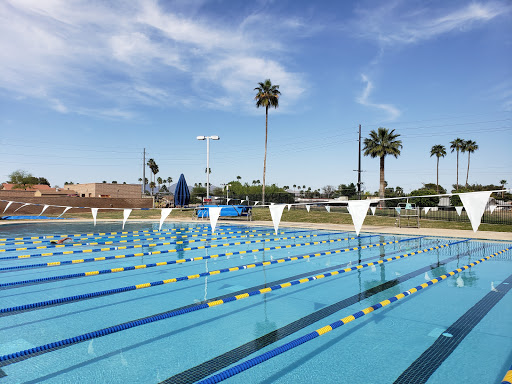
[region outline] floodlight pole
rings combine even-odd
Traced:
[[[210,139],[214,140],[218,140],[221,138],[218,136],[197,136],[197,140],[206,140],[207,142],[207,166],[206,170],[207,176],[207,186],[206,184],[207,194],[206,199],[210,199],[210,193],[209,189],[210,187],[209,176],[210,172],[209,161],[210,143]]]
[[[361,199],[361,124],[359,124],[359,140],[358,138],[359,143],[358,162],[358,181],[357,185],[358,189],[358,197],[360,201]]]

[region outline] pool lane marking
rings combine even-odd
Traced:
[[[220,244],[214,244],[192,247],[188,247],[181,249],[167,249],[155,251],[135,253],[122,255],[108,256],[94,258],[70,260],[25,265],[6,267],[0,268],[0,272],[22,269],[52,267],[66,265],[126,258],[146,256],[147,255],[157,255],[167,253],[174,253],[180,251],[187,251],[231,246],[236,245],[242,245],[256,243],[276,242],[285,240],[314,237],[333,236],[333,234],[329,233],[327,234],[318,234],[294,236],[282,237],[271,239],[263,239],[242,241]],[[75,253],[88,253],[112,250],[127,249],[127,247],[108,247],[112,249],[105,248],[79,251]],[[267,250],[312,245],[316,243],[304,243],[284,246],[265,248],[261,250]],[[65,251],[63,252],[50,253],[41,255],[45,256],[50,256],[59,254],[71,254],[76,251]],[[186,243],[199,242],[205,242],[209,240],[200,238],[199,240],[191,240]],[[146,246],[154,246],[167,245],[170,243],[154,243]],[[334,240],[322,241],[321,243],[340,241],[338,238]],[[249,251],[245,253],[254,252],[259,252],[260,250],[256,249]],[[182,244],[185,242],[170,242],[173,244]],[[130,248],[139,248],[143,245],[138,246],[130,246]],[[375,236],[375,235],[359,237],[361,238]],[[202,258],[194,258],[199,260]]]
[[[425,266],[415,271],[400,276],[395,279],[386,282],[363,292],[362,293],[373,292],[375,289],[380,288],[379,292],[389,288],[389,283],[392,282],[402,283],[420,275],[426,271],[430,271],[434,268],[452,261],[459,259],[459,257],[468,255],[470,253],[466,252],[465,253],[454,255],[430,265]],[[29,358],[34,357],[79,343],[87,339],[82,339],[68,344],[62,344],[45,350],[41,349],[35,353],[18,357],[4,361],[0,361],[0,367],[2,367],[22,361]],[[125,324],[149,318],[153,318],[193,307],[199,304],[193,303],[156,314],[137,319],[125,323],[117,324],[108,328],[113,328],[117,326],[119,330]],[[251,289],[265,288],[267,284],[274,285],[278,284],[282,282],[286,282],[286,279],[280,279],[253,287]],[[244,289],[238,291],[223,295],[210,299],[212,301],[243,293]],[[351,297],[341,300],[337,304],[344,303],[348,300],[355,299],[355,303],[360,301],[361,293],[356,293]],[[329,316],[354,303],[349,303],[344,307],[336,309],[321,318]],[[89,333],[94,333],[96,338],[103,336],[100,332],[105,330],[106,328]],[[294,276],[293,279],[296,279],[310,275],[310,273],[302,273]],[[323,268],[312,272],[313,273],[321,273],[333,268]],[[335,303],[316,312],[325,312],[323,311],[337,305]],[[342,267],[348,263],[344,263],[333,267],[336,268]],[[313,288],[305,286],[302,290]],[[318,321],[318,319],[308,324],[310,325]],[[286,337],[279,333],[279,337]],[[293,323],[300,322],[301,318]],[[308,319],[311,315],[306,316]],[[395,251],[393,254],[399,253]]]
[[[27,245],[40,244],[44,244],[31,247],[28,246],[20,248],[10,248],[0,249],[0,253],[4,252],[28,250],[31,249],[57,248],[64,247],[73,247],[86,245],[109,244],[116,242],[124,243],[131,242],[138,242],[146,240],[152,240],[159,237],[150,237],[153,236],[157,236],[161,235],[165,238],[181,238],[203,236],[211,235],[211,232],[208,228],[203,230],[185,231],[167,232],[157,232],[153,234],[148,234],[125,236],[114,236],[86,237],[75,239],[79,241],[110,239],[104,241],[90,242],[85,244],[79,243],[73,243],[59,244],[51,243],[48,241],[41,241],[27,244]],[[225,231],[221,233],[241,233],[244,231]],[[187,233],[205,233],[200,235],[182,235]],[[13,245],[19,245],[25,243],[14,243]],[[253,230],[245,232],[257,232],[257,230]],[[123,240],[116,240],[121,239]]]
[[[211,233],[188,236],[186,235],[179,237],[186,240],[177,240],[170,242],[147,244],[123,245],[106,248],[97,248],[92,251],[90,249],[62,252],[54,252],[0,257],[0,260],[10,260],[43,257],[53,256],[65,254],[84,253],[104,251],[124,249],[143,248],[143,247],[154,246],[180,244],[189,243],[199,241],[222,240],[231,238],[231,239],[235,238],[263,236],[272,234],[272,232],[262,233],[263,234],[258,233],[250,235],[238,235],[200,239],[193,239],[196,237],[202,237],[211,236]],[[113,244],[113,241],[108,241],[106,242],[78,243],[70,244],[65,244],[50,246],[40,246],[32,249],[58,248],[80,246],[105,245]],[[172,239],[177,239],[179,236],[165,236],[161,237],[133,240],[133,242]],[[235,234],[261,232],[257,230],[247,230],[249,231],[223,232],[218,232],[217,235],[228,234]],[[301,231],[282,231],[278,234],[287,234],[307,232],[312,232],[309,230],[303,230]],[[20,248],[16,249],[11,249],[7,251],[20,251],[29,249],[31,248]],[[119,241],[115,243],[128,243],[128,241]]]
[[[161,234],[165,234],[169,235],[176,234],[189,233],[210,232],[210,228],[200,228],[202,229],[192,228],[187,230],[187,228],[178,228],[171,230],[163,230],[155,232],[138,234],[117,235],[110,235],[106,234],[103,236],[95,236],[83,237],[77,236],[72,239],[82,241],[89,240],[129,238],[144,237],[153,236]],[[51,241],[56,241],[57,239],[51,240],[43,240],[20,242],[16,242],[0,243],[0,246],[15,245],[23,245],[46,244],[51,244]],[[222,228],[222,230],[231,229],[229,228]],[[90,235],[95,235],[93,234],[87,234]]]
[[[512,287],[512,275],[509,275],[501,284],[497,286],[495,291],[490,291],[446,329],[411,365],[401,373],[399,377],[394,381],[394,384],[419,384],[427,382],[429,379],[459,345],[480,322],[495,305],[509,292]]]
[[[217,306],[231,301],[244,299],[248,297],[267,293],[275,290],[306,283],[311,281],[334,276],[356,270],[411,256],[417,254],[429,252],[429,251],[446,247],[456,244],[468,241],[467,239],[459,241],[425,249],[373,262],[362,264],[309,277],[297,280],[290,281],[280,284],[255,291],[248,292],[235,296],[231,296],[222,300],[218,300],[204,304],[207,307]],[[0,308],[0,314],[5,314],[23,311],[71,302],[120,293],[170,283],[176,282],[174,278],[168,280],[129,286],[83,294],[66,297],[12,307]],[[237,267],[233,267],[229,272],[238,270]],[[358,250],[360,247],[354,247],[348,250]],[[188,280],[187,276],[180,279],[180,281]],[[197,278],[194,274],[192,278]]]
[[[501,383],[502,384],[512,384],[512,365],[505,375]]]
[[[158,285],[193,279],[227,272],[231,272],[290,261],[313,258],[325,255],[329,255],[353,251],[353,248],[345,248],[320,252],[316,253],[297,256],[289,256],[282,258],[269,261],[253,263],[230,268],[226,268],[215,271],[204,272],[197,274],[154,282],[134,285],[136,286],[145,285],[141,288]],[[118,268],[96,271],[83,272],[79,273],[56,276],[51,276],[42,278],[4,283],[0,283],[0,288],[10,287],[41,282],[47,282],[59,280],[86,277],[95,276],[101,274],[113,273],[143,269],[171,264],[175,264],[177,261],[173,260],[171,261]],[[409,238],[381,243],[365,245],[360,247],[356,247],[356,249],[364,249],[410,241],[423,238],[423,236],[419,237]],[[230,253],[230,255],[240,254],[244,250]],[[226,254],[219,254],[218,257],[226,256]]]
[[[244,299],[249,297],[267,293],[276,290],[285,288],[296,285],[347,272],[344,270],[339,270],[298,280],[291,281],[265,288],[232,296],[225,298],[184,308],[179,310],[153,316],[147,317],[143,319],[132,321],[116,326],[108,327],[100,330],[61,340],[7,355],[0,356],[0,362],[10,360],[18,357],[31,355],[49,349],[107,335],[142,325],[181,315],[203,309],[210,308],[230,302]],[[391,261],[395,259],[426,252],[437,249],[437,247],[432,247],[419,251],[413,252],[396,257],[383,260],[378,260],[384,262]],[[438,247],[442,248],[468,241],[469,239],[446,244]],[[363,264],[350,268],[350,270],[361,269]],[[434,279],[429,282],[421,285],[420,287],[431,285],[433,280],[438,280]],[[382,263],[365,263],[366,267]],[[379,303],[378,305],[384,306]]]
[[[87,294],[83,294],[40,302],[28,304],[7,308],[0,308],[0,314],[3,314],[22,311],[35,308],[39,308],[67,302],[73,302],[94,297],[98,297],[108,295],[149,287],[149,283],[137,286],[133,285],[119,288],[93,292]],[[287,248],[292,248],[288,246],[277,246],[275,247],[271,247],[246,251],[238,251],[215,255],[210,255],[186,259],[181,259],[158,263],[150,264],[149,267],[169,265],[201,260],[212,259],[239,254],[253,253],[265,250],[269,250]],[[91,276],[101,274],[121,272],[124,270],[128,270],[139,269],[134,267],[128,267],[124,268],[117,268],[101,271],[86,272]],[[314,245],[357,239],[354,237],[352,238],[330,240],[325,240],[312,243],[295,244],[291,247],[298,247],[304,245]],[[355,251],[359,248],[357,247],[350,249]],[[161,285],[166,283],[162,282],[154,285]],[[147,268],[148,264],[143,267]],[[370,235],[366,237],[372,237]]]
[[[451,256],[392,279],[383,281],[378,285],[343,299],[320,309],[260,336],[221,354],[179,373],[160,382],[160,384],[183,383],[194,383],[238,362],[251,355],[316,323],[348,307],[361,302],[361,297],[368,298],[406,282],[423,274],[434,270],[452,261],[459,259],[483,248],[478,248]],[[291,292],[284,295],[267,299],[271,301],[293,294]],[[318,271],[318,273],[328,271],[329,267]],[[247,306],[240,310],[252,308],[252,306]],[[304,287],[303,291],[313,287]],[[278,282],[270,282],[271,286]],[[368,258],[361,261],[367,261],[372,258]],[[400,252],[392,252],[396,254]]]
[[[182,228],[176,228],[160,230],[141,230],[133,231],[111,232],[86,233],[78,234],[54,235],[44,236],[28,237],[8,238],[4,238],[0,239],[0,242],[14,241],[35,240],[51,240],[64,238],[68,237],[73,238],[73,237],[96,236],[122,235],[135,234],[149,233],[162,232],[172,232],[180,230],[191,229],[190,227],[184,227]],[[192,229],[197,229],[210,228],[209,224],[200,226],[192,227]],[[233,228],[233,226],[226,226],[225,228]]]
[[[356,312],[337,321],[327,325],[285,344],[225,370],[206,379],[199,381],[198,384],[210,384],[220,382],[266,361],[303,344],[351,322],[368,314],[402,299],[448,278],[494,257],[502,253],[506,252],[511,248],[507,248],[503,250],[456,269],[439,277],[430,280],[422,284],[380,302],[364,309]]]

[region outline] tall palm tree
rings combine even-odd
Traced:
[[[458,190],[458,185],[459,187],[458,180],[459,158],[459,151],[461,151],[463,147],[465,142],[462,138],[457,138],[450,142],[451,153],[452,151],[452,154],[455,150],[457,153],[457,173],[456,186],[456,190]]]
[[[470,166],[470,154],[474,152],[479,148],[476,142],[471,140],[468,140],[464,142],[464,144],[462,150],[463,153],[468,152],[468,164],[466,180],[466,187],[468,187],[469,168]]]
[[[507,180],[503,179],[504,180],[500,180],[500,182],[502,189],[505,189],[505,185],[507,184]],[[504,196],[504,191],[502,191],[502,200]]]
[[[433,145],[430,152],[430,157],[434,156],[434,154],[437,158],[437,173],[436,180],[437,190],[437,194],[439,194],[439,180],[438,182],[439,176],[439,161],[440,157],[445,157],[446,155],[446,148],[442,145]]]
[[[385,160],[385,156],[392,155],[396,158],[401,154],[402,141],[397,139],[400,135],[395,133],[394,129],[390,131],[380,126],[377,131],[373,130],[370,132],[369,137],[364,139],[364,155],[367,156],[369,155],[373,158],[380,157],[380,179],[379,196],[380,200],[379,205],[382,206],[384,205],[385,180],[384,176]]]
[[[172,177],[168,177],[166,180],[168,184],[168,189],[170,193],[170,185],[173,181],[173,178]]]
[[[156,174],[159,172],[159,168],[154,159],[150,158],[147,163],[147,165],[150,169],[152,171],[153,177],[153,184],[155,184],[154,182]],[[152,197],[153,192],[151,186],[150,189],[151,195]]]
[[[265,151],[264,160],[263,175],[262,198],[262,204],[265,205],[265,187],[266,165],[267,148],[268,130],[268,111],[269,107],[277,108],[279,105],[279,95],[281,94],[279,90],[279,85],[273,85],[270,79],[267,79],[263,82],[258,82],[259,86],[254,89],[257,93],[255,97],[256,103],[257,108],[261,107],[265,107],[266,115],[265,143]]]
[[[160,186],[163,182],[163,179],[160,177],[157,178],[158,187],[158,191],[160,190]]]

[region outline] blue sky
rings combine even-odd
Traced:
[[[512,4],[507,1],[470,2],[466,1],[262,1],[182,0],[170,1],[138,0],[128,1],[8,0],[0,3],[0,38],[2,49],[0,67],[1,182],[15,169],[23,169],[61,186],[66,182],[137,181],[141,175],[143,147],[161,168],[158,176],[178,178],[183,172],[189,184],[205,181],[206,143],[194,139],[198,135],[219,135],[222,140],[211,143],[211,183],[218,185],[242,175],[242,181],[262,180],[265,112],[255,107],[253,88],[269,77],[281,89],[280,108],[270,111],[267,168],[267,183],[307,185],[313,189],[357,181],[357,125],[362,124],[364,137],[379,125],[401,133],[404,146],[400,158],[386,158],[386,179],[391,187],[399,185],[407,191],[421,187],[421,182],[435,182],[436,160],[428,155],[433,144],[446,145],[456,137],[475,140],[480,148],[471,157],[469,183],[489,184],[505,179],[512,185],[512,22]],[[378,189],[379,161],[365,156],[362,161],[364,187],[372,192]],[[450,153],[440,161],[440,184],[448,188],[455,183],[456,156]],[[459,180],[465,181],[468,155],[460,155]]]

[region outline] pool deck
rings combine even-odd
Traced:
[[[396,234],[416,236],[425,236],[444,237],[465,238],[489,240],[512,241],[512,232],[506,232],[478,231],[476,233],[470,230],[443,229],[437,228],[400,228],[393,226],[375,226],[363,225],[361,232],[366,232],[388,234]],[[347,224],[330,224],[299,222],[288,222],[282,221],[279,227],[306,228],[311,229],[341,231],[353,231],[355,226]],[[60,220],[22,220],[0,221],[0,225],[29,223],[54,222],[63,223],[68,222],[72,223],[83,222],[92,222],[91,219],[64,219]],[[229,220],[218,221],[218,225],[226,224],[239,225],[260,226],[273,227],[272,222],[266,221],[251,221]],[[177,219],[169,220],[165,222],[210,223],[206,220]],[[158,222],[158,219],[138,219],[133,222]],[[107,219],[97,219],[97,222],[111,222],[117,220]],[[121,227],[121,220],[119,222]]]

